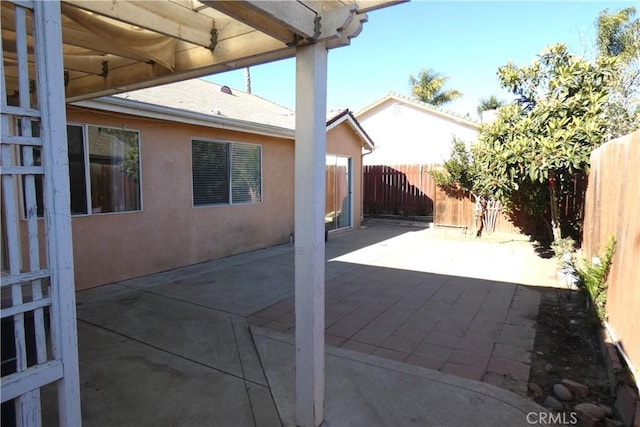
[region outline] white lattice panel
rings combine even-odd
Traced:
[[[41,387],[57,381],[60,425],[80,426],[76,324],[70,225],[68,168],[60,24],[60,6],[58,2],[20,2],[3,3],[3,37],[1,71],[2,121],[1,126],[2,228],[2,278],[1,282],[2,354],[2,388],[3,416],[13,415],[17,426],[41,426]],[[18,90],[7,93],[7,80]]]

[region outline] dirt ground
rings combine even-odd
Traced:
[[[536,396],[530,391],[528,395],[538,403],[542,404],[551,391],[554,385],[565,378],[585,384],[589,387],[589,395],[585,397],[576,396],[569,402],[563,402],[563,411],[570,414],[576,404],[583,402],[595,403],[612,407],[614,402],[609,383],[605,364],[600,350],[597,323],[586,308],[586,301],[583,293],[561,289],[541,288],[541,302],[539,310],[537,331],[531,359],[530,384],[534,383],[541,387],[544,392],[542,396]]]

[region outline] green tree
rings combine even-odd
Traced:
[[[607,140],[607,121],[606,112],[607,102],[617,70],[615,58],[601,56],[593,63],[570,54],[565,45],[559,44],[546,49],[531,66],[518,67],[510,63],[500,68],[498,74],[502,86],[517,96],[516,102],[500,109],[496,120],[481,127],[475,152],[479,170],[480,185],[491,189],[493,196],[505,205],[545,218],[550,217],[550,229],[554,240],[560,239],[562,235],[559,207],[560,196],[572,181],[574,176],[588,172],[590,152]],[[576,218],[574,227],[581,225],[581,218]]]
[[[496,109],[505,105],[504,101],[499,99],[494,95],[492,95],[488,98],[484,98],[480,99],[480,102],[477,108],[478,114],[482,114],[485,111]]]
[[[617,12],[611,13],[606,9],[600,12],[597,21],[597,45],[599,55],[606,56],[619,57],[629,63],[640,56],[640,20],[632,20],[636,13],[636,7],[628,7]]]
[[[437,106],[441,106],[451,102],[456,99],[462,96],[462,93],[453,89],[444,89],[445,84],[449,78],[438,73],[430,69],[422,69],[417,78],[411,75],[409,81],[412,91],[413,97],[420,101]]]
[[[488,200],[491,196],[491,192],[484,181],[480,178],[483,171],[479,168],[472,150],[468,148],[466,143],[454,136],[452,143],[451,155],[449,159],[444,162],[442,170],[435,169],[430,171],[435,183],[447,193],[454,196],[460,193],[471,195],[474,199],[477,216],[476,229],[476,234],[478,237],[482,234],[483,228],[483,219],[486,217]]]
[[[607,101],[607,113],[609,117],[608,136],[612,138],[620,136],[636,129],[640,122],[640,20],[633,18],[636,12],[636,8],[631,7],[615,12],[610,12],[606,9],[600,13],[596,23],[597,29],[597,40],[598,56],[618,59],[618,72]]]

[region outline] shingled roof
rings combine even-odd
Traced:
[[[201,125],[277,136],[292,139],[295,135],[295,111],[263,98],[259,96],[201,79],[193,79],[184,81],[122,93],[93,100],[71,103],[73,105],[111,111],[115,110],[134,115],[180,121]],[[326,115],[327,129],[347,119],[360,135],[365,145],[372,149],[374,144],[349,109],[329,110]]]
[[[128,92],[113,96],[119,98],[167,107],[175,109],[268,125],[288,129],[294,129],[294,111],[258,96],[200,79],[194,79],[185,81]]]

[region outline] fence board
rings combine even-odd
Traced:
[[[436,186],[429,171],[442,166],[433,164],[423,165],[402,165],[388,166],[382,165],[364,166],[363,171],[364,191],[363,198],[364,214],[369,215],[381,214],[414,216],[431,215],[436,226],[450,226],[472,230],[475,226],[475,211],[472,197],[464,194],[452,195],[448,194]],[[496,215],[493,232],[524,234],[539,236],[549,236],[548,228],[541,219],[533,222],[526,217],[526,212],[517,212],[511,215],[500,212]],[[584,213],[585,180],[580,176],[576,176],[572,186],[561,195],[560,213],[565,217],[569,217],[575,209]]]
[[[433,201],[435,186],[429,171],[434,165],[401,165],[397,166],[376,165],[363,167],[364,190],[363,205],[365,214],[384,214],[414,216],[427,216],[433,214]]]
[[[625,352],[637,371],[640,367],[640,310],[640,222],[640,130],[607,143],[591,153],[591,170],[586,194],[582,249],[588,258],[603,252],[610,235],[614,235],[617,245],[608,279],[607,307],[608,321]]]

